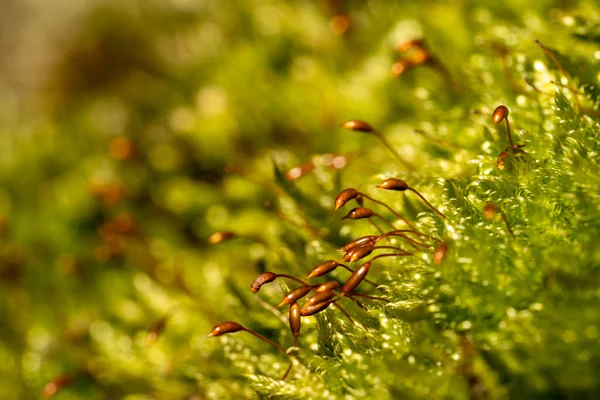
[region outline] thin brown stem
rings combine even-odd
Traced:
[[[452,88],[456,92],[460,91],[459,90],[458,86],[452,77],[450,73],[446,67],[435,57],[431,57],[429,61],[430,65],[442,75],[442,78],[448,86]]]
[[[398,234],[400,235],[394,235],[397,236],[405,238],[409,245],[415,249],[415,250],[419,250],[418,245],[423,247],[428,248],[428,246],[422,244],[413,240],[413,239],[407,237],[407,236]]]
[[[600,112],[597,111],[586,107],[581,106],[579,107],[580,111],[581,111],[597,118],[600,117]]]
[[[428,249],[431,247],[427,245],[417,241],[410,238],[404,234],[400,233],[395,233],[384,236],[387,238],[391,236],[401,237],[408,241],[408,242],[413,248],[418,249],[417,245],[418,246]]]
[[[529,78],[525,77],[523,78],[525,82],[535,91],[540,94],[546,95],[549,96],[553,96],[553,94],[551,93],[545,92],[541,90],[537,87],[535,85]],[[568,86],[562,84],[552,80],[549,82],[559,87],[567,89],[571,92],[576,95],[580,95],[584,96],[586,94],[575,91],[571,91],[573,89]]]
[[[380,132],[376,131],[372,131],[373,134],[378,137],[381,142],[386,146],[398,161],[410,170],[413,171],[415,170],[415,167],[409,162],[402,157],[397,151],[387,140]]]
[[[276,348],[283,353],[286,354],[286,350],[278,344],[254,331],[248,328],[243,327],[243,330],[255,336],[260,339]]]
[[[375,222],[373,222],[369,217],[368,220],[371,224],[372,225],[382,234],[386,234],[385,233]]]
[[[427,245],[410,238],[407,236],[402,234],[398,234],[399,237],[402,237],[408,241],[409,243],[413,245],[413,247],[417,248],[417,246],[427,249],[428,249],[431,247]]]
[[[309,284],[308,283],[293,276],[288,274],[277,274],[276,273],[277,277],[281,277],[285,278],[290,279],[304,286],[309,286]]]
[[[425,197],[421,195],[418,191],[411,187],[410,187],[407,189],[411,191],[416,194],[417,194],[425,204],[437,214],[446,219],[448,218],[442,213],[438,210],[425,199]]]
[[[209,238],[209,243],[213,244],[218,244],[227,241],[235,239],[242,241],[246,241],[263,245],[263,246],[267,246],[267,243],[262,239],[258,237],[250,235],[244,235],[236,233],[228,232],[218,232],[214,234]],[[219,239],[217,239],[217,235],[225,235],[229,234],[233,236],[223,236]]]
[[[505,213],[502,209],[500,209],[500,213],[504,223],[505,223],[507,229],[511,236],[514,238],[515,236],[510,225],[508,221],[508,219]]]
[[[373,250],[380,249],[392,249],[397,251],[401,251],[402,253],[408,255],[408,254],[412,255],[412,254],[398,247],[392,246],[375,246],[374,245]]]
[[[412,233],[417,235],[420,236],[428,238],[434,241],[439,241],[441,242],[442,240],[433,237],[419,232],[418,231],[408,230],[396,230],[385,233],[376,239],[376,242],[384,238],[389,236],[393,236],[397,233]]]
[[[379,258],[389,257],[396,256],[412,256],[412,254],[407,252],[403,253],[391,253],[381,254],[374,257],[369,260],[371,262]]]
[[[354,326],[356,324],[347,311],[338,304],[336,303],[332,303],[332,306],[340,310],[350,321]]]
[[[576,91],[574,91],[573,88],[569,87],[568,85],[566,86],[562,84],[552,80],[550,82],[555,85],[569,90],[570,92],[576,95],[586,96],[584,95],[586,94]]]
[[[566,78],[568,87],[571,92],[575,92],[570,83],[570,80],[568,76],[562,66],[552,52],[546,47],[536,38],[535,42],[541,49],[553,62],[559,70],[562,75]],[[576,95],[574,96],[577,106],[577,107],[581,109],[581,107],[578,96]]]
[[[577,100],[578,96],[585,96],[585,93],[578,92],[573,90],[573,88],[561,84],[553,81],[550,82],[560,87],[565,88],[572,92],[575,96]],[[597,117],[600,115],[597,111],[583,106],[579,104],[579,110],[590,115]]]
[[[366,308],[355,298],[345,296],[353,302],[360,308],[364,310]]]
[[[286,371],[285,372],[281,379],[283,381],[285,381],[287,377],[291,371],[293,366],[293,362],[290,362],[290,364]]]
[[[264,308],[271,313],[281,320],[284,324],[288,322],[288,321],[285,316],[281,313],[281,311],[274,307],[270,304],[263,300],[258,296],[253,296],[252,298]]]
[[[392,214],[404,222],[415,231],[418,232],[418,231],[414,225],[401,215],[392,209],[390,206],[383,202],[375,199],[372,197],[360,192],[360,195],[370,200],[371,201],[383,206],[384,207],[388,209]]]
[[[551,94],[543,91],[536,87],[534,83],[529,79],[526,77],[524,77],[525,82],[535,91],[541,94],[551,96]]]
[[[374,216],[378,218],[388,225],[393,230],[397,229],[396,228],[393,224],[386,219],[380,215],[376,213],[375,212],[373,216]]]
[[[505,119],[506,122],[507,132],[508,137],[509,141],[513,154],[515,153],[516,147],[514,144],[511,133],[509,121],[508,116]]]
[[[420,129],[414,129],[413,131],[418,134],[435,143],[443,147],[449,148],[453,150],[464,150],[459,146],[457,145],[444,140],[432,135],[425,131]]]
[[[304,224],[300,224],[294,221],[275,209],[270,209],[273,215],[277,216],[281,220],[291,225],[300,230],[303,230],[307,232],[312,236],[316,238],[322,238],[323,235],[319,232],[319,230],[309,225],[309,223],[305,219],[307,217],[303,216],[304,220]]]

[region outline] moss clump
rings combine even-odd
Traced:
[[[46,80],[27,98],[13,90],[23,78],[0,62],[0,258],[1,311],[6,323],[0,325],[0,399],[37,398],[41,392],[62,399],[144,399],[337,398],[411,399],[598,398],[600,253],[599,104],[598,5],[583,1],[563,6],[551,1],[497,3],[466,0],[459,6],[436,1],[390,2],[234,2],[106,2],[82,10],[76,22],[57,12],[59,25],[71,29],[46,64],[25,63]],[[339,303],[355,323],[333,307],[303,319],[298,345],[285,354],[243,332],[208,339],[207,334],[216,323],[233,320],[288,349],[294,341],[285,312],[274,307],[297,283],[279,279],[254,295],[248,286],[256,276],[267,271],[304,278],[320,263],[340,257],[336,250],[357,237],[379,234],[366,219],[340,220],[347,210],[333,211],[335,195],[348,186],[384,202],[428,237],[418,249],[395,238],[414,257],[382,257],[368,273],[380,290],[361,282],[358,291],[387,298],[389,303],[361,298],[364,309],[345,297]],[[413,193],[381,191],[374,186],[389,178],[401,179],[415,188],[448,219],[439,216]],[[400,229],[406,226],[396,214],[363,196],[364,204]],[[501,104],[510,111],[511,144],[504,121],[495,125],[491,114]],[[367,121],[376,132],[344,129],[340,125],[353,119]],[[328,275],[344,284],[350,273],[339,267]],[[30,24],[40,38],[50,34],[42,25]],[[286,381],[280,381],[291,359],[294,366]]]

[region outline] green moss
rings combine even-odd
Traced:
[[[4,67],[0,85],[0,307],[0,399],[35,398],[52,379],[66,375],[76,379],[58,391],[56,399],[238,399],[242,398],[331,399],[594,399],[600,397],[600,245],[600,165],[598,5],[593,2],[463,2],[458,6],[435,1],[391,3],[386,1],[354,2],[220,1],[105,3],[84,9],[75,21],[59,11],[50,20],[73,29],[62,48],[48,48],[47,64],[24,59],[44,82],[23,95],[19,69]],[[427,234],[449,245],[441,265],[435,265],[433,251],[415,251],[415,257],[379,259],[368,274],[380,289],[361,284],[359,291],[388,298],[390,303],[361,299],[364,309],[344,298],[339,303],[355,323],[334,307],[302,320],[300,344],[285,355],[243,332],[217,338],[205,338],[213,325],[234,320],[287,348],[293,343],[285,311],[274,308],[294,282],[265,285],[257,295],[247,290],[254,277],[265,270],[304,278],[319,262],[340,257],[336,250],[357,237],[377,232],[366,220],[339,220],[352,206],[333,213],[334,196],[351,186],[391,205]],[[403,56],[393,50],[400,42],[422,36],[447,70],[455,87],[434,68],[421,65],[393,78],[389,68]],[[340,129],[340,124],[352,118],[368,120],[416,169],[404,169],[374,135]],[[499,104],[507,105],[514,140],[524,152],[506,159],[504,170],[497,167],[497,156],[509,146],[504,123],[494,126],[491,113]],[[413,193],[380,191],[374,186],[389,176],[404,179],[449,218],[436,217]],[[216,231],[236,231],[237,237],[209,247],[206,239]],[[115,156],[113,138],[127,137],[132,150],[125,157]],[[312,162],[311,169],[291,183],[285,174],[290,168]],[[348,16],[349,30],[337,35],[334,15]],[[154,343],[148,344],[148,335],[162,317],[167,322]],[[505,213],[487,220],[483,211],[490,202]],[[567,74],[533,41],[538,36]],[[389,210],[365,202],[400,227]],[[339,268],[330,276],[343,283],[349,272]],[[279,380],[291,361],[295,365],[286,381]],[[37,38],[51,34],[38,25]]]

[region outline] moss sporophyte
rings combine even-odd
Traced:
[[[413,248],[432,251],[434,242],[440,242],[436,254],[445,246],[445,242],[417,230],[414,224],[403,217],[390,206],[353,188],[348,188],[341,191],[334,201],[334,212],[346,205],[348,201],[362,197],[367,199],[389,211],[407,225],[410,229],[398,229],[390,222],[369,208],[361,207],[354,208],[343,217],[344,220],[358,220],[375,216],[386,222],[389,231],[383,231],[378,235],[368,235],[352,240],[343,247],[344,254],[339,261],[331,260],[323,261],[312,269],[306,280],[330,274],[340,266],[352,274],[341,284],[334,280],[320,284],[310,285],[303,280],[288,274],[283,274],[266,271],[257,276],[250,286],[252,293],[258,293],[262,286],[279,278],[285,278],[301,284],[284,295],[277,307],[289,306],[289,325],[295,348],[299,345],[302,318],[314,316],[333,306],[341,312],[354,324],[353,317],[338,303],[346,298],[359,307],[364,308],[357,298],[389,303],[389,299],[355,291],[365,282],[376,288],[378,284],[365,278],[376,260],[384,258],[407,257],[414,257],[414,254],[397,246],[376,244],[381,240],[397,238],[404,241]],[[215,336],[242,331],[246,331],[285,352],[281,346],[259,334],[235,322],[230,321],[215,326],[209,336]],[[382,182],[378,187],[385,190],[413,191],[439,216],[447,218],[434,207],[418,192],[409,186],[403,180],[390,178]],[[343,263],[354,263],[380,250],[392,250],[392,252],[377,254],[355,269]],[[352,126],[356,130],[371,132],[369,124],[354,121]],[[282,379],[288,378],[292,364],[290,364]],[[441,262],[440,256],[436,255],[436,264]],[[412,235],[421,241],[412,238],[408,235]],[[422,243],[429,239],[431,243]],[[235,237],[233,233],[227,236]]]
[[[0,35],[0,48],[10,51],[0,62],[0,282],[3,319],[0,330],[0,399],[206,399],[425,400],[600,399],[600,245],[600,52],[600,1],[336,1],[175,1],[159,2],[80,1],[67,37],[47,38],[33,30],[48,26],[61,11],[27,26],[27,35]],[[12,1],[0,33],[22,25],[11,17],[30,14],[31,1]],[[20,44],[21,36],[34,40],[37,53]]]
[[[339,260],[333,259],[326,260],[306,270],[308,274],[304,280],[291,275],[265,271],[257,277],[251,285],[251,291],[256,294],[263,285],[279,278],[291,280],[300,285],[287,291],[277,307],[289,306],[288,321],[293,347],[299,347],[302,341],[302,319],[319,317],[327,312],[330,318],[339,311],[350,321],[352,327],[357,324],[355,314],[376,309],[364,306],[361,301],[380,302],[387,305],[394,304],[388,296],[391,288],[376,283],[390,273],[391,260],[411,259],[416,263],[425,261],[433,268],[442,268],[461,251],[461,235],[457,231],[452,215],[459,216],[466,213],[461,207],[476,209],[470,203],[471,195],[468,199],[455,195],[452,185],[447,185],[447,199],[440,201],[443,210],[448,210],[450,218],[436,207],[419,191],[400,178],[388,177],[375,186],[379,189],[394,192],[413,192],[430,211],[421,212],[421,217],[427,218],[428,224],[412,221],[391,205],[353,187],[342,189],[333,201],[333,212],[338,211],[354,200],[358,206],[346,212],[342,220],[354,223],[364,219],[369,221],[377,232],[358,237],[346,243],[339,251],[343,253]],[[491,114],[493,127],[505,123],[507,148],[497,156],[496,164],[501,175],[511,157],[523,161],[523,145],[516,144],[512,135],[508,107],[499,104]],[[403,73],[407,68],[422,64],[431,64],[450,80],[449,75],[420,39],[401,44],[397,50],[403,53],[410,52],[409,57],[400,60],[397,75]],[[483,399],[487,390],[479,374],[474,371],[473,362],[474,343],[469,337],[463,336],[461,343],[465,359],[457,368],[460,373],[469,383],[469,389],[475,399]],[[384,144],[403,168],[414,174],[420,185],[423,181],[413,165],[379,132],[370,124],[357,118],[340,125],[345,129],[375,136]],[[501,219],[509,238],[516,239],[515,233],[504,210],[497,203],[486,201],[478,216],[476,212],[468,216],[474,220],[483,218],[491,222]],[[235,322],[227,322],[214,327],[212,336],[244,330],[253,333]],[[442,318],[434,299],[430,299],[428,310],[436,318]],[[407,278],[406,288],[413,287],[422,274],[417,273]],[[453,290],[452,282],[440,283],[446,292],[440,296],[450,296]],[[438,139],[445,149],[456,151],[461,148]],[[547,48],[540,46],[557,65],[564,75],[563,69]],[[306,283],[324,276],[331,280],[318,284]],[[338,267],[346,270],[351,274],[342,279]],[[473,325],[469,320],[460,325],[461,329],[467,329]],[[289,365],[282,379],[288,378],[293,364]],[[284,352],[283,347],[267,339],[266,341]],[[485,194],[491,196],[495,193],[491,188]],[[234,233],[227,233],[224,238],[235,237]],[[440,231],[446,232],[446,236],[438,236]],[[463,262],[468,263],[470,259],[463,257]],[[360,261],[358,268],[351,265]],[[429,288],[418,295],[429,293]],[[264,340],[262,335],[254,335]],[[414,209],[410,215],[415,216]],[[390,215],[396,220],[388,219]],[[484,182],[491,187],[492,183]],[[327,311],[334,308],[338,311]]]
[[[354,208],[345,215],[344,220],[358,220],[375,216],[385,221],[390,229],[379,234],[362,236],[347,243],[341,250],[344,254],[340,261],[330,260],[324,261],[313,268],[304,280],[291,275],[266,271],[257,276],[250,286],[252,293],[258,293],[262,286],[283,277],[300,285],[287,293],[277,307],[289,305],[288,319],[290,332],[293,339],[292,346],[298,347],[300,342],[302,319],[315,316],[334,306],[354,325],[354,319],[339,303],[346,298],[352,303],[364,309],[358,298],[389,303],[389,299],[356,291],[365,282],[376,288],[377,284],[366,279],[375,262],[382,258],[411,257],[416,255],[395,245],[377,245],[381,240],[400,239],[415,249],[434,253],[432,264],[439,266],[446,257],[448,246],[445,241],[417,230],[415,224],[404,218],[390,206],[351,187],[341,191],[334,201],[334,211],[344,207],[348,201],[362,197],[367,199],[389,211],[407,225],[408,229],[399,229],[371,209],[363,207]],[[229,321],[214,326],[208,337],[213,337],[243,331],[248,332],[286,354],[286,349],[268,338],[233,321]],[[424,196],[401,179],[389,178],[378,184],[377,188],[393,191],[412,191],[437,215],[446,220],[446,216],[430,203]],[[304,281],[330,274],[335,271],[339,266],[347,270],[352,274],[341,284],[335,279],[321,284],[311,285]],[[493,219],[498,212],[502,217],[510,234],[513,234],[503,211],[491,202],[485,206],[484,214],[487,219]],[[353,263],[366,257],[379,250],[393,250],[388,253],[377,254],[354,270],[344,263]],[[507,118],[509,110],[499,107],[494,113],[494,124]],[[292,369],[292,361],[281,379],[285,381]],[[235,237],[235,233],[227,233],[224,237]],[[365,126],[360,125],[361,129],[369,131]]]
[[[259,366],[282,377],[269,386],[270,390],[299,398],[294,381],[284,382],[291,374],[294,366],[300,364],[312,375],[337,373],[321,366],[331,362],[350,367],[382,349],[394,367],[412,367],[421,356],[420,374],[435,369],[435,377],[451,374],[463,378],[470,399],[483,400],[512,375],[520,375],[511,382],[517,385],[526,375],[515,366],[514,355],[494,354],[495,345],[508,353],[515,342],[506,339],[518,334],[523,342],[530,331],[539,343],[528,349],[534,352],[552,343],[597,342],[598,332],[592,311],[581,330],[567,329],[558,336],[543,337],[531,323],[534,313],[542,311],[550,293],[574,287],[577,296],[596,283],[581,278],[587,270],[572,271],[562,265],[554,265],[543,277],[513,253],[532,263],[544,258],[545,247],[521,246],[521,232],[538,222],[529,236],[541,235],[544,229],[556,229],[550,241],[560,242],[558,232],[571,222],[587,228],[595,222],[582,211],[596,209],[598,127],[588,122],[597,116],[594,88],[586,86],[587,94],[576,87],[556,52],[537,41],[537,45],[557,69],[563,82],[553,84],[567,94],[554,96],[561,115],[554,121],[536,121],[548,130],[549,147],[527,141],[530,152],[546,158],[525,163],[524,145],[514,142],[523,136],[520,129],[513,138],[512,124],[526,125],[536,110],[526,107],[529,99],[521,93],[514,114],[503,104],[497,105],[481,127],[492,138],[506,138],[464,148],[457,143],[463,138],[440,139],[452,121],[426,122],[427,130],[414,129],[439,147],[436,154],[448,154],[441,164],[450,169],[452,160],[465,163],[465,154],[472,156],[468,163],[477,165],[476,179],[468,180],[469,167],[455,168],[452,178],[438,181],[445,192],[436,198],[430,177],[418,169],[435,155],[401,151],[380,131],[364,120],[352,119],[340,125],[343,129],[376,137],[399,165],[375,186],[385,201],[368,193],[372,181],[353,172],[348,173],[357,188],[347,187],[336,194],[331,212],[331,198],[342,186],[341,171],[352,158],[360,162],[363,153],[327,153],[277,175],[279,181],[266,184],[277,197],[287,195],[299,203],[290,217],[276,208],[270,198],[264,205],[270,214],[317,239],[305,245],[316,263],[301,263],[294,272],[265,271],[267,263],[259,263],[262,272],[250,283],[250,290],[273,322],[263,326],[242,294],[235,306],[248,311],[244,325],[234,321],[218,322],[207,335],[211,338],[246,332],[277,351],[260,360],[269,360],[272,366]],[[394,46],[393,76],[398,77],[426,65],[440,75],[454,97],[462,95],[449,71],[423,39],[411,39]],[[262,238],[225,229],[209,236],[207,243],[227,247],[229,242],[263,246],[247,252],[260,259],[270,249]],[[336,180],[316,202],[304,194],[298,182],[322,168],[336,175]],[[43,396],[50,397],[90,373],[86,368],[77,373],[58,376],[43,387]],[[154,346],[172,324],[172,313],[167,313],[148,327],[145,346]],[[121,138],[111,140],[111,156],[118,160],[132,160],[133,144]],[[344,371],[338,375],[350,383],[338,392],[347,394],[363,372],[365,380],[374,378],[362,370]],[[492,247],[510,268],[477,256]],[[343,350],[336,340],[340,337],[368,350],[363,354],[354,354],[350,346]],[[536,302],[512,301],[519,290],[535,292]],[[586,238],[580,235],[565,245],[583,250]],[[416,93],[432,108],[432,94],[420,87]],[[328,221],[341,234],[337,238],[328,227],[310,226],[317,221]],[[283,296],[277,306],[273,291],[275,281],[280,285]],[[571,178],[582,180],[568,196],[564,194]],[[578,352],[577,366],[598,353]],[[539,374],[532,377],[536,385],[553,387]],[[109,223],[99,230],[103,238],[114,234]],[[279,260],[285,266],[292,251],[286,248]],[[533,92],[552,96],[538,89],[531,79],[526,78]],[[242,169],[227,168],[231,172],[252,180]],[[492,329],[470,333],[476,323]],[[320,240],[326,235],[333,237],[328,248]],[[356,206],[342,214],[333,214],[352,203]],[[498,45],[504,58],[509,54],[507,45]],[[579,392],[565,391],[564,396],[576,398]],[[466,132],[475,142],[478,130]],[[552,215],[551,224],[544,222],[543,214]],[[499,295],[494,300],[490,294],[494,285]],[[418,347],[410,347],[411,340],[421,340]],[[504,364],[503,375],[492,370]],[[565,96],[573,98],[575,105],[572,109]],[[556,131],[554,124],[559,125],[568,135]],[[484,311],[472,312],[484,302]],[[478,281],[478,274],[486,274],[486,280]],[[286,323],[281,331],[275,327],[280,322]],[[535,193],[543,199],[534,205]],[[561,258],[561,251],[554,251],[553,257]],[[591,107],[582,106],[582,100],[592,103]],[[492,78],[482,73],[481,82]],[[366,394],[356,388],[357,398]],[[339,246],[340,257],[332,256]],[[506,391],[496,390],[500,399]],[[311,332],[320,337],[314,342]],[[374,373],[378,382],[385,379]],[[387,371],[387,380],[395,377]],[[400,389],[393,394],[403,397]],[[448,388],[456,382],[446,381]]]

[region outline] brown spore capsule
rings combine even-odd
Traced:
[[[376,186],[378,188],[387,190],[404,191],[409,189],[409,185],[404,181],[399,179],[393,178],[389,178],[385,180],[380,184]]]
[[[298,303],[295,303],[290,306],[289,311],[289,323],[292,334],[295,340],[295,344],[297,347],[297,340],[301,327],[301,318],[302,314],[301,312],[301,308]]]
[[[371,125],[364,121],[360,120],[350,120],[341,125],[343,128],[354,131],[367,132],[373,132],[374,130]]]
[[[414,65],[408,60],[400,60],[392,64],[391,70],[392,74],[396,77],[398,77],[404,73],[410,68]]]
[[[413,188],[408,185],[405,181],[398,179],[394,178],[390,178],[385,180],[380,184],[375,187],[388,190],[404,191],[408,190],[413,192],[431,209],[437,214],[444,218],[448,218],[431,204],[423,195]]]
[[[345,259],[347,256],[349,262],[355,262],[371,254],[374,249],[374,245],[365,244],[367,245],[360,246],[353,249],[347,253],[344,257]]]
[[[362,219],[371,217],[376,214],[371,210],[371,209],[363,207],[358,207],[353,209],[341,219]]]
[[[497,168],[501,170],[503,170],[505,167],[505,161],[509,156],[509,155],[508,151],[505,150],[499,154],[497,160]]]
[[[448,249],[448,246],[446,242],[442,242],[437,248],[435,251],[433,260],[435,265],[440,265],[445,257],[446,254]]]
[[[334,260],[329,260],[320,264],[313,269],[306,279],[309,279],[315,277],[321,276],[332,271],[336,269],[338,265],[338,262]]]
[[[311,291],[311,287],[309,286],[301,286],[291,291],[287,294],[286,294],[282,300],[276,307],[280,307],[287,304],[292,304],[296,302],[298,300],[305,296]]]
[[[498,208],[495,204],[491,203],[487,203],[484,207],[483,214],[486,219],[490,220],[495,218],[497,214],[498,210]]]
[[[273,281],[277,278],[277,274],[276,274],[272,272],[264,272],[255,278],[255,279],[250,286],[250,290],[254,293],[256,293],[260,290],[261,286],[265,284]]]
[[[132,157],[134,150],[134,145],[131,139],[127,138],[123,136],[120,136],[113,139],[109,142],[108,148],[108,152],[110,155],[112,157],[119,160],[124,160]]]
[[[167,322],[167,317],[164,317],[157,321],[147,336],[147,345],[150,345],[157,341],[160,335],[164,330],[166,326]]]
[[[227,321],[222,323],[215,326],[208,335],[208,337],[214,337],[219,336],[224,334],[237,332],[246,329],[241,325],[232,321]]]
[[[379,236],[369,235],[370,236],[365,236],[354,240],[345,245],[342,250],[346,252],[347,252],[355,248],[366,244],[373,245],[376,241]]]
[[[423,39],[413,39],[400,43],[400,44],[396,46],[396,51],[401,52],[406,52],[412,49],[424,47],[424,43]]]
[[[323,291],[325,292],[320,292],[309,298],[304,305],[304,307],[306,307],[320,303],[332,299],[336,294],[332,291]]]
[[[494,111],[492,115],[493,120],[495,126],[509,116],[509,111],[507,107],[503,105],[499,105]]]
[[[325,302],[318,303],[314,305],[310,305],[302,307],[301,312],[302,312],[302,316],[308,316],[313,315],[326,309],[333,302],[329,301],[323,301]]]
[[[347,202],[359,196],[359,192],[356,189],[352,188],[349,188],[342,190],[338,195],[335,200],[335,206],[334,211],[336,211],[340,208],[344,206]]]
[[[329,281],[325,283],[324,283],[317,287],[315,291],[318,293],[327,292],[332,291],[338,288],[341,285],[336,281]]]
[[[352,292],[365,278],[372,264],[370,261],[360,266],[358,269],[355,270],[355,271],[346,282],[342,287],[342,293],[345,294]]]
[[[71,375],[65,375],[58,377],[49,382],[44,386],[43,393],[44,397],[51,397],[55,395],[59,391],[65,387],[71,384],[75,379],[75,377]]]
[[[342,14],[336,15],[329,20],[329,27],[333,32],[334,34],[338,35],[342,35],[347,31],[350,26],[350,20],[348,16]]]
[[[288,181],[293,181],[311,172],[315,169],[315,166],[313,162],[308,162],[299,166],[292,168],[285,173],[285,176]]]
[[[423,48],[418,48],[413,51],[413,52],[408,60],[412,65],[417,65],[422,64],[427,62],[431,59],[431,55],[430,52]]]
[[[209,244],[214,245],[222,242],[226,240],[228,240],[237,236],[236,234],[232,232],[225,231],[223,232],[217,232],[211,235],[208,240]]]
[[[364,204],[364,198],[363,194],[359,193],[359,194],[355,199],[358,205],[362,207]]]

